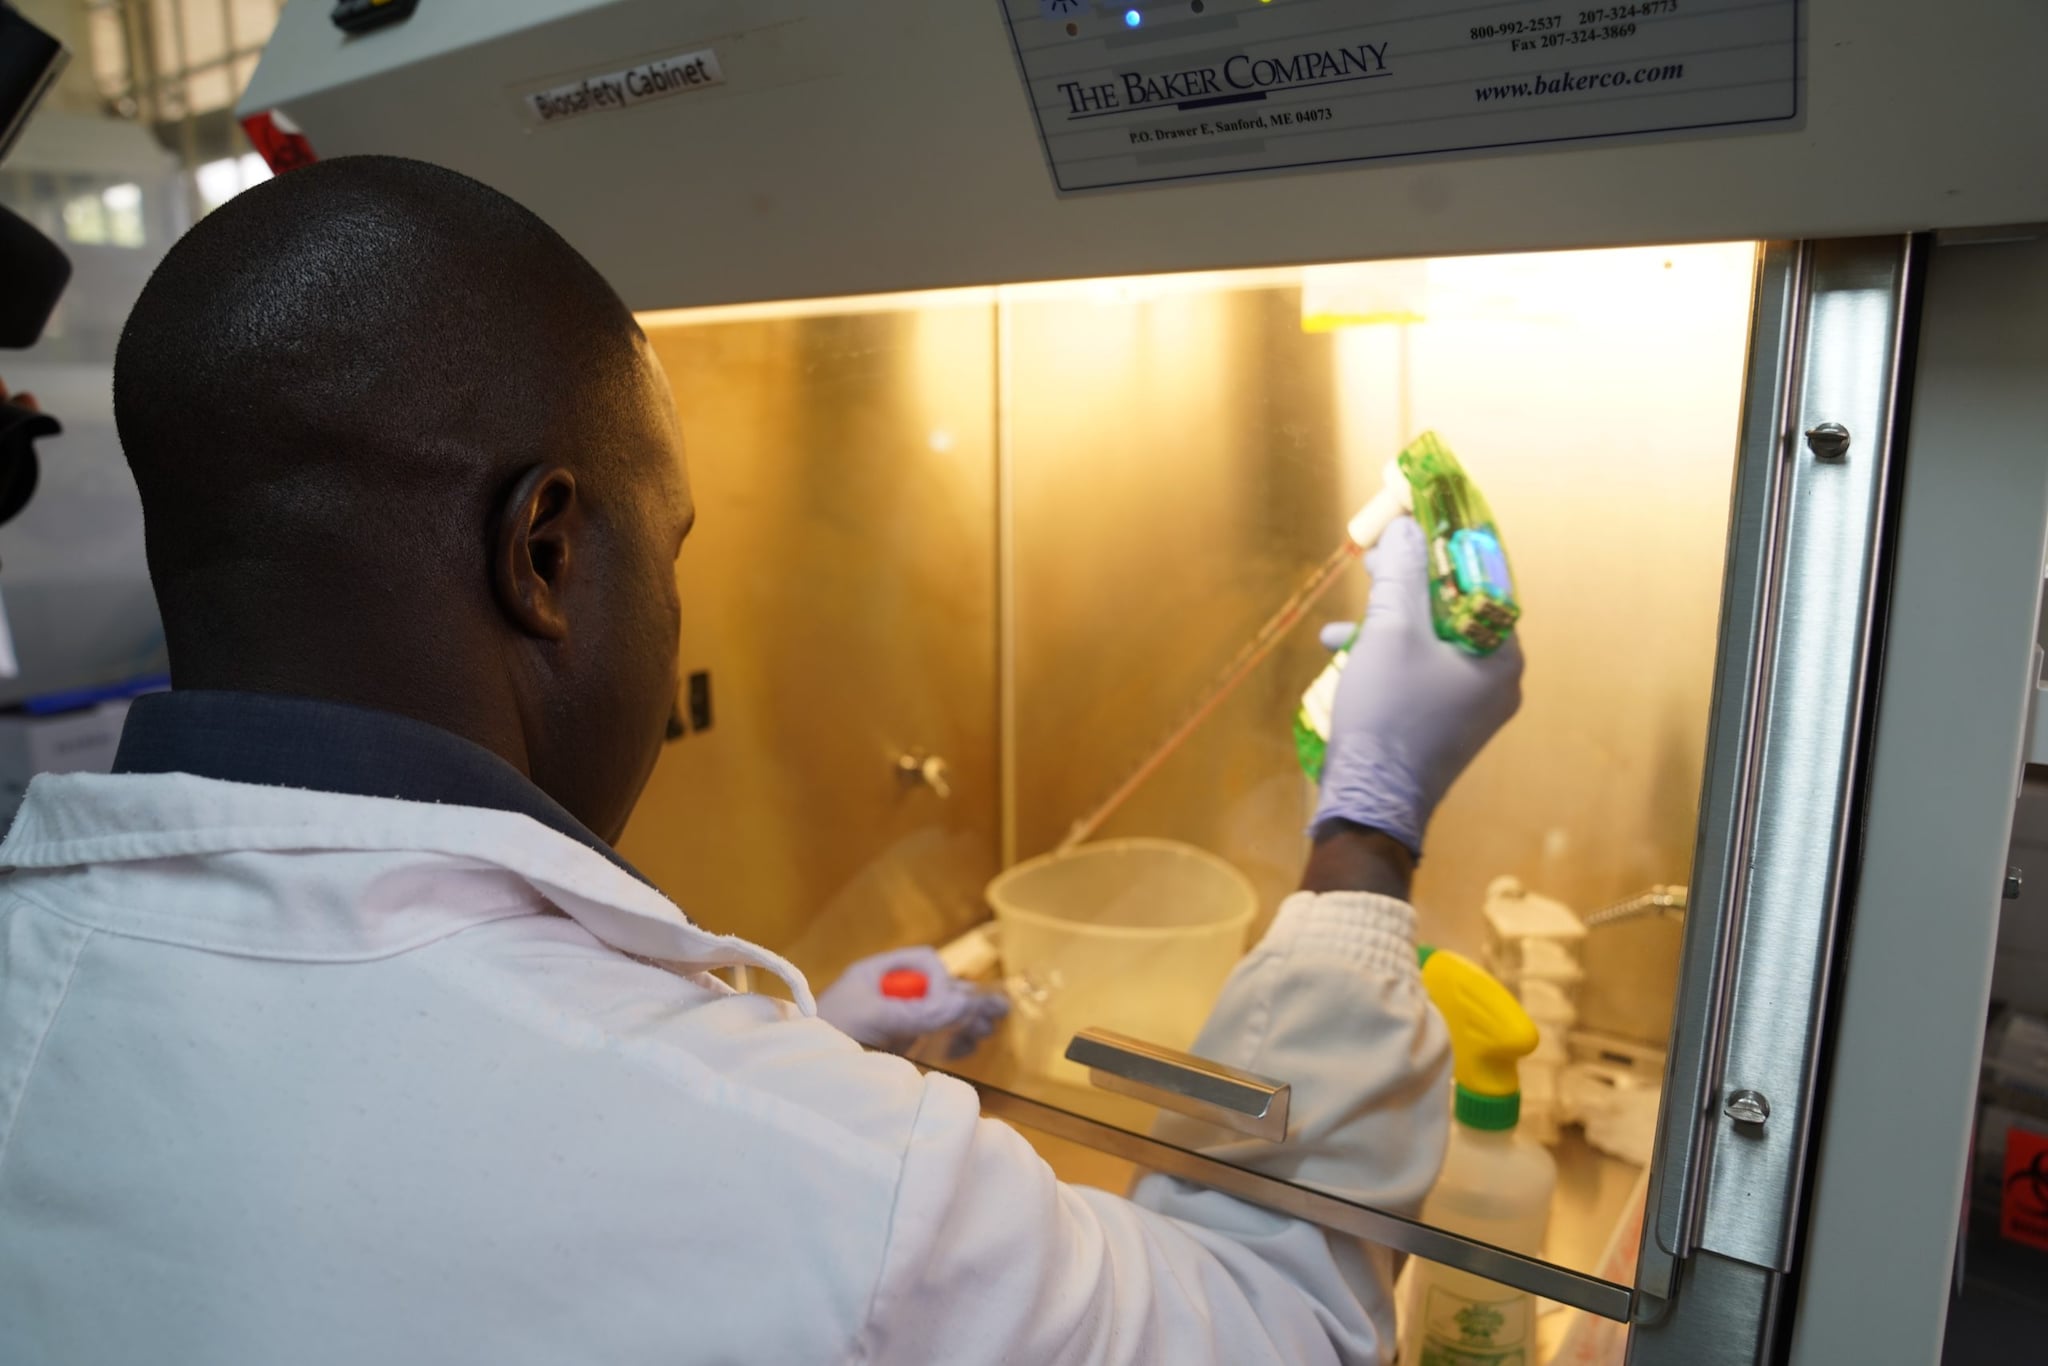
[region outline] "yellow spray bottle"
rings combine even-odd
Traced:
[[[1511,992],[1461,954],[1421,948],[1423,984],[1448,1025],[1453,1051],[1454,1117],[1443,1169],[1421,1212],[1426,1223],[1519,1253],[1540,1255],[1556,1179],[1555,1163],[1545,1147],[1515,1132],[1520,1106],[1517,1061],[1537,1047],[1537,1029]],[[1451,1268],[1418,1260],[1413,1266],[1403,1317],[1401,1361],[1422,1366],[1532,1366],[1538,1361],[1534,1296]]]

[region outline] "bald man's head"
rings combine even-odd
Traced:
[[[674,693],[675,610],[672,561],[691,516],[667,385],[628,309],[591,266],[532,213],[487,187],[443,168],[395,158],[357,157],[316,164],[255,188],[207,217],[172,249],[143,292],[122,336],[115,367],[115,417],[144,505],[148,551],[177,686],[285,691],[388,708],[451,728],[499,751],[605,836],[615,836],[651,766]]]

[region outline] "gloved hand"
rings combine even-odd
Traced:
[[[1009,1000],[998,992],[984,992],[950,975],[934,949],[920,946],[883,953],[856,962],[818,998],[819,1015],[849,1036],[869,1047],[900,1053],[925,1035],[952,1030],[949,1057],[965,1057],[1009,1011]],[[883,992],[883,977],[894,972],[923,974],[926,989],[921,997],[894,996]]]
[[[1314,832],[1321,835],[1332,821],[1347,821],[1382,831],[1420,855],[1425,827],[1439,800],[1487,741],[1519,709],[1522,660],[1518,636],[1487,657],[1475,657],[1436,637],[1430,615],[1426,538],[1412,516],[1395,521],[1365,558],[1372,582],[1369,604],[1335,697]],[[1324,629],[1325,645],[1341,649],[1353,628],[1343,625]]]

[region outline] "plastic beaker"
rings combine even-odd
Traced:
[[[1245,935],[1256,911],[1256,895],[1248,879],[1230,864],[1206,851],[1164,839],[1123,839],[1082,845],[1022,862],[992,880],[986,894],[997,921],[1004,979],[1014,1006],[1005,1031],[1020,1068],[1073,1085],[1088,1086],[1087,1070],[1063,1058],[1069,1041],[1081,1028],[1103,1027],[1183,1051],[1191,1046],[1229,972],[1243,952]]]

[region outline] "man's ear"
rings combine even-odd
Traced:
[[[500,607],[519,629],[530,636],[553,641],[565,639],[569,628],[565,592],[581,542],[584,520],[574,474],[559,465],[543,465],[524,472],[507,491],[499,509],[491,554],[493,586]]]

